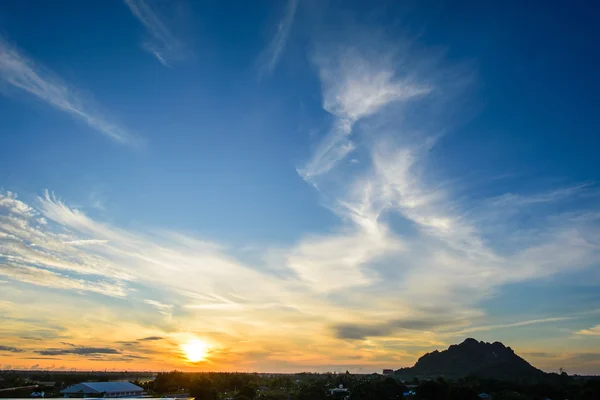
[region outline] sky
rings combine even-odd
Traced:
[[[327,371],[373,372],[412,365],[422,354],[471,338],[501,342],[542,370],[600,375],[600,125],[597,112],[600,101],[598,26],[589,2],[552,3],[504,1],[224,1],[154,0],[60,1],[3,0],[0,11],[0,369],[70,369],[294,372]]]

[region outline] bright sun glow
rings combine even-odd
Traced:
[[[196,362],[204,360],[207,354],[209,347],[205,342],[198,340],[191,340],[181,346],[188,360],[192,362]]]

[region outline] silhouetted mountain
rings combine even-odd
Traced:
[[[436,377],[440,376],[456,378],[472,375],[486,378],[508,380],[524,380],[535,379],[543,377],[545,373],[531,365],[522,358],[515,354],[513,350],[499,342],[488,343],[470,338],[457,345],[451,345],[447,350],[428,353],[422,356],[413,367],[398,369],[396,374],[406,377]]]

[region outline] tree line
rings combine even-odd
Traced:
[[[331,399],[350,400],[480,400],[479,394],[488,393],[493,400],[582,400],[600,400],[600,379],[580,379],[569,376],[565,373],[537,382],[526,381],[522,382],[485,379],[474,376],[451,380],[442,378],[402,381],[394,376],[346,374],[277,374],[271,375],[239,373],[186,373],[174,371],[158,374],[154,382],[150,382],[153,391],[158,394],[185,392],[197,400],[218,400],[228,398],[239,400],[327,400]],[[349,390],[330,394],[330,389],[341,387]]]

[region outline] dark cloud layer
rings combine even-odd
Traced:
[[[135,346],[140,344],[136,341],[117,341],[113,343],[120,344],[126,346]]]
[[[442,318],[434,319],[399,319],[377,324],[337,324],[332,327],[335,337],[342,339],[361,340],[370,337],[388,336],[399,330],[417,330],[415,331],[429,330],[447,325],[452,321]]]
[[[97,347],[69,347],[71,348],[57,349],[58,348],[46,349],[37,351],[38,354],[51,356],[58,355],[83,355],[106,354],[120,354],[119,350],[111,348]]]
[[[14,347],[8,346],[7,346],[0,345],[0,351],[6,352],[19,353],[25,352],[23,351],[25,350]]]
[[[150,336],[148,337],[137,339],[139,341],[153,341],[162,340],[163,338],[164,337],[154,336]]]

